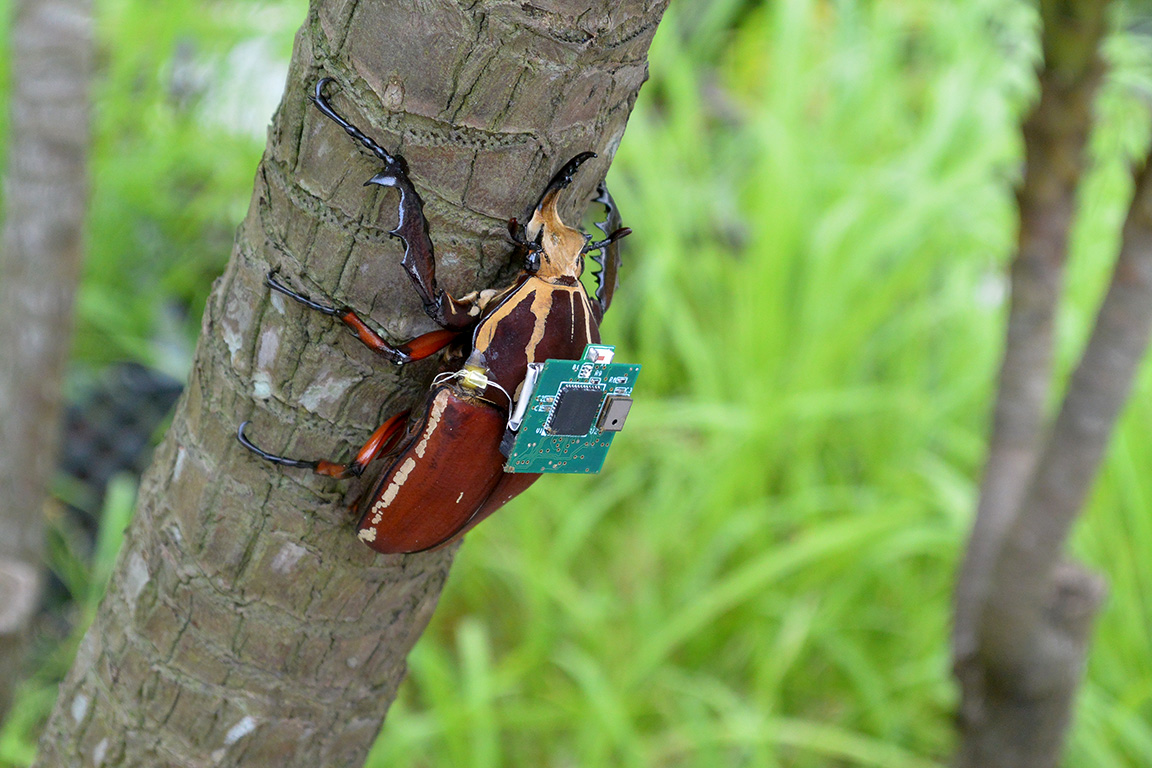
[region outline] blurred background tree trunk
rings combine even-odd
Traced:
[[[88,96],[91,71],[92,29],[90,0],[22,0],[14,4],[11,31],[12,84],[8,172],[5,180],[3,250],[0,254],[0,339],[4,339],[3,363],[0,367],[0,720],[6,712],[18,674],[28,628],[38,602],[43,545],[43,507],[56,462],[61,409],[61,382],[70,350],[74,299],[83,249],[82,231],[87,205]]]
[[[1017,199],[1020,217],[1018,252],[1011,271],[1012,302],[992,433],[976,522],[958,584],[953,661],[962,692],[958,765],[964,768],[1049,768],[1058,765],[1086,658],[1092,624],[1106,593],[1103,578],[1063,558],[1068,535],[1092,487],[1115,424],[1146,351],[1152,322],[1152,172],[1145,157],[1134,174],[1135,192],[1123,230],[1121,250],[1095,326],[1054,420],[1046,413],[1053,382],[1054,325],[1062,292],[1068,242],[1085,166],[1096,94],[1105,69],[1101,49],[1107,29],[1108,3],[1102,0],[1041,1],[1043,52],[1039,101],[1024,125],[1026,166]]]
[[[575,186],[572,209],[606,172],[647,71],[646,54],[665,2],[564,0],[541,7],[517,3],[346,3],[315,0],[297,37],[285,94],[273,122],[247,216],[238,233],[231,261],[208,302],[193,371],[171,427],[142,483],[137,510],[100,609],[81,646],[40,743],[39,764],[347,766],[362,764],[405,672],[405,657],[430,618],[456,550],[395,557],[376,556],[355,539],[347,504],[362,490],[258,461],[234,441],[238,422],[252,419],[251,435],[269,450],[309,457],[344,457],[387,415],[415,404],[434,369],[431,362],[398,370],[385,365],[324,317],[269,294],[264,277],[275,266],[310,289],[325,290],[368,316],[392,338],[405,339],[432,328],[399,264],[402,249],[386,233],[396,223],[392,192],[362,185],[377,169],[373,159],[309,104],[308,95],[320,76],[334,77],[330,95],[337,108],[386,147],[406,155],[438,245],[438,279],[456,293],[489,286],[509,271],[506,218],[523,215],[555,168],[578,151],[592,149],[601,155]]]

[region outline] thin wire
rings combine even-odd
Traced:
[[[433,386],[439,385],[451,380],[464,378],[465,373],[461,370],[455,371],[443,372],[435,376],[433,380]],[[511,397],[505,388],[495,381],[486,377],[487,385],[495,387],[503,393],[508,401],[510,410],[515,406]]]

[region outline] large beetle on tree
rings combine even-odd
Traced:
[[[297,460],[271,454],[257,447],[245,436],[246,421],[236,433],[241,444],[268,461],[337,478],[358,477],[375,458],[386,457],[387,467],[360,502],[359,539],[380,553],[413,553],[438,546],[463,533],[531,485],[540,475],[507,473],[499,447],[513,402],[531,364],[551,359],[577,359],[588,344],[599,343],[599,325],[612,300],[619,264],[619,239],[628,234],[603,183],[595,200],[606,207],[606,221],[598,225],[607,236],[599,242],[562,222],[557,209],[559,193],[570,184],[575,171],[595,154],[583,152],[566,163],[547,185],[525,227],[511,219],[508,230],[524,254],[524,268],[508,287],[454,298],[436,284],[434,254],[421,199],[410,180],[404,158],[390,154],[336,112],[323,93],[331,78],[319,80],[312,100],[317,108],[373,153],[385,166],[367,182],[399,190],[399,221],[391,233],[405,244],[403,265],[423,303],[425,313],[443,327],[400,345],[389,344],[348,307],[315,300],[280,283],[275,272],[268,275],[268,286],[311,308],[341,320],[368,347],[396,365],[423,359],[444,350],[447,370],[437,376],[421,407],[393,416],[376,430],[350,463]],[[599,264],[595,296],[590,298],[580,280],[587,253]]]

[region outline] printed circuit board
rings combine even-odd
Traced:
[[[603,345],[588,345],[581,360],[549,360],[531,365],[501,446],[507,460],[505,472],[598,473],[616,433],[622,429],[632,403],[632,394],[641,365],[613,363],[614,347]]]

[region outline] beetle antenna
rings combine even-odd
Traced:
[[[396,158],[383,149],[379,144],[345,119],[335,111],[324,94],[324,90],[327,84],[334,81],[332,77],[325,77],[317,82],[314,94],[310,98],[319,111],[342,127],[346,133],[359,142],[386,164],[392,164],[396,162]]]
[[[541,247],[534,243],[529,241],[526,236],[524,227],[520,225],[517,219],[514,217],[508,221],[508,232],[511,239],[514,243],[530,250],[536,247]]]
[[[581,253],[586,253],[604,248],[608,245],[621,239],[632,233],[631,229],[627,227],[623,227],[618,229],[602,241],[590,241],[582,248]]]

